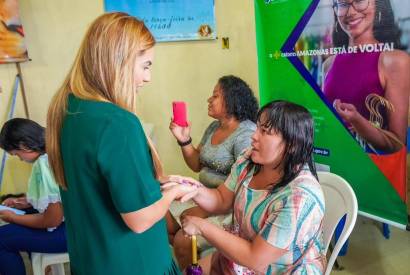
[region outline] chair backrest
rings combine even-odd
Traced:
[[[343,216],[346,215],[346,219],[345,224],[340,236],[335,245],[332,253],[329,259],[325,274],[326,275],[330,274],[330,272],[339,252],[351,233],[354,227],[356,221],[358,209],[357,199],[353,190],[347,182],[347,181],[335,174],[328,172],[318,172],[319,181],[323,191],[325,199],[325,213],[323,223],[323,228],[325,247],[326,252],[327,252],[330,242],[336,227]]]

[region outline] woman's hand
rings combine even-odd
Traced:
[[[345,103],[341,102],[340,99],[336,99],[333,104],[333,106],[341,117],[345,121],[350,124],[354,124],[354,122],[358,120],[361,116],[354,105],[353,104]]]
[[[0,212],[0,219],[1,219],[6,222],[11,223],[13,223],[14,218],[17,216],[13,211],[7,210],[3,210],[1,211]]]
[[[4,200],[2,204],[3,205],[9,207],[14,207],[15,209],[16,205],[16,200],[18,199],[14,198],[8,198]]]
[[[198,181],[190,177],[186,177],[178,175],[169,175],[168,177],[169,181],[170,181],[181,184],[185,184],[194,186],[198,187],[202,187],[204,185]]]
[[[196,195],[198,187],[193,185],[187,184],[181,184],[177,182],[173,182],[164,183],[161,187],[162,192],[168,192],[173,193],[174,196],[176,200],[181,200],[179,201],[184,202],[190,199]]]
[[[193,198],[198,194],[199,190],[199,189],[204,186],[198,181],[192,178],[188,177],[179,176],[175,175],[172,175],[168,178],[172,181],[162,185],[162,189],[165,190],[176,185],[188,186],[193,187],[192,191],[187,193],[179,199],[181,202],[185,202]]]
[[[177,141],[181,142],[185,142],[189,140],[190,138],[191,125],[188,121],[188,126],[186,127],[182,127],[178,125],[171,120],[169,128],[171,132],[177,140]]]
[[[191,236],[194,235],[202,235],[201,226],[202,222],[206,221],[205,220],[201,218],[193,216],[185,216],[182,221],[182,226],[184,233]]]
[[[23,209],[28,208],[31,206],[27,201],[25,197],[20,197],[22,198],[9,198],[3,201],[2,205],[9,207],[15,208],[18,209]]]
[[[159,181],[161,185],[163,185],[167,183],[173,182],[180,183],[186,183],[188,178],[178,175],[163,175],[158,178],[158,182]]]

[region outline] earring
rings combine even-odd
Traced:
[[[337,34],[338,30],[338,23],[336,22],[334,28],[334,30]]]
[[[379,11],[378,16],[378,21],[380,24],[381,20],[381,11]]]

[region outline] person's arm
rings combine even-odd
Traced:
[[[234,202],[235,192],[236,188],[239,183],[238,178],[241,168],[238,168],[238,165],[243,163],[246,158],[239,156],[237,161],[233,165],[229,175],[226,179],[224,183],[218,186],[218,188],[207,188],[197,181],[191,178],[187,178],[181,177],[179,180],[175,177],[175,181],[183,183],[185,181],[190,182],[194,185],[199,187],[196,192],[187,195],[185,198],[185,196],[180,200],[185,201],[192,198],[196,204],[206,211],[212,214],[225,214],[229,212],[232,208]],[[244,155],[248,152],[243,152]]]
[[[202,187],[198,188],[198,193],[193,199],[196,204],[206,211],[213,214],[225,214],[229,212],[232,208],[233,203],[234,199],[234,193],[225,186],[225,184],[221,184],[218,188],[210,188]]]
[[[133,231],[137,233],[141,233],[145,231],[151,227],[157,222],[164,217],[169,208],[171,204],[175,199],[179,198],[185,194],[193,191],[197,187],[182,185],[176,185],[172,187],[167,189],[162,192],[162,198],[150,205],[146,207],[139,210],[128,213],[121,213],[121,217],[128,227]]]
[[[228,232],[211,223],[204,219],[192,216],[188,216],[183,221],[183,228],[186,233],[190,235],[201,235],[213,246],[219,251],[234,262],[260,272],[264,272],[269,264],[273,263],[287,252],[286,250],[275,247],[271,245],[261,237],[258,234],[253,241],[249,241]]]
[[[61,203],[57,202],[58,203],[50,203],[45,211],[41,214],[17,215],[10,211],[1,211],[1,217],[4,221],[21,225],[26,226],[32,228],[36,228],[40,229],[56,227],[62,223],[63,219],[63,211]]]
[[[404,144],[406,144],[407,131],[408,125],[409,97],[410,91],[410,79],[409,75],[410,69],[410,57],[407,52],[399,51],[396,51],[385,54],[387,55],[382,54],[383,71],[385,75],[385,98],[394,106],[394,112],[387,112],[388,120],[388,130],[392,133]]]
[[[192,171],[197,172],[201,171],[201,166],[199,158],[201,147],[199,144],[196,148],[192,145],[192,139],[190,143],[184,146],[180,146],[185,162]],[[191,127],[190,124],[186,127],[182,127],[176,124],[171,121],[169,127],[171,132],[179,143],[185,143],[191,139],[190,134]]]
[[[48,159],[46,155],[41,155],[33,164],[31,173],[28,184],[27,194],[23,197],[14,202],[16,205],[29,206],[31,201],[42,201],[42,204],[47,201],[45,208],[41,208],[41,213],[37,214],[17,215],[13,216],[11,222],[17,224],[33,228],[40,228],[38,229],[57,227],[63,222],[63,210],[58,186],[55,181],[48,163]],[[36,196],[41,195],[41,198]]]
[[[116,116],[111,116],[107,122],[101,136],[100,145],[98,150],[97,161],[99,169],[107,185],[108,190],[115,209],[122,218],[125,224],[133,231],[139,233],[143,232],[148,229],[165,216],[167,210],[173,200],[193,191],[196,187],[188,185],[177,185],[165,190],[164,189],[161,195],[159,183],[154,176],[151,156],[149,152],[146,138],[139,120],[127,114],[119,114]],[[172,180],[169,176],[167,179],[172,181],[167,184],[173,184]]]
[[[210,223],[206,220],[196,217],[187,217],[182,222],[183,230],[189,235],[201,235],[226,256],[235,262],[239,264],[258,271],[264,271],[267,266],[274,262],[288,251],[291,251],[296,245],[303,247],[302,253],[319,237],[324,211],[323,197],[317,189],[312,189],[308,192],[301,188],[295,188],[286,198],[282,198],[275,201],[259,215],[263,215],[263,222],[257,230],[257,235],[251,242],[230,233]],[[310,192],[316,193],[313,196]]]
[[[354,106],[350,104],[337,101],[335,105],[336,109],[343,119],[350,123],[360,136],[375,148],[387,152],[393,152],[397,151],[406,143],[407,127],[407,120],[409,105],[410,79],[407,74],[410,70],[410,57],[405,53],[400,51],[396,51],[385,55],[381,59],[380,70],[381,82],[384,83],[385,91],[385,98],[393,105],[394,111],[387,111],[388,127],[386,132],[381,131],[365,118],[359,114]]]
[[[199,156],[200,156],[201,145],[198,145],[196,148],[191,144],[185,146],[181,146],[181,150],[185,162],[188,166],[193,172],[200,172],[202,165],[201,165]]]
[[[359,113],[354,105],[348,103],[344,103],[339,100],[335,100],[334,106],[339,115],[346,121],[351,124],[354,129],[360,136],[362,138],[376,149],[385,151],[386,152],[395,152],[401,148],[401,144],[400,144],[376,127]]]
[[[189,193],[181,198],[181,201],[187,201],[191,199],[200,207],[204,210],[212,214],[223,214],[228,213],[232,206],[234,198],[234,192],[226,187],[228,186],[234,188],[235,186],[236,174],[232,170],[230,175],[225,182],[216,188],[208,188],[204,186],[196,180],[188,177],[174,176],[170,176],[175,183],[167,183],[163,185],[163,188],[167,189],[172,187],[176,185],[185,185],[189,184],[197,187],[194,191]]]

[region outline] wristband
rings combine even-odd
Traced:
[[[186,146],[192,143],[192,139],[190,136],[188,140],[184,142],[179,142],[181,141],[177,140],[178,145],[182,147]]]

